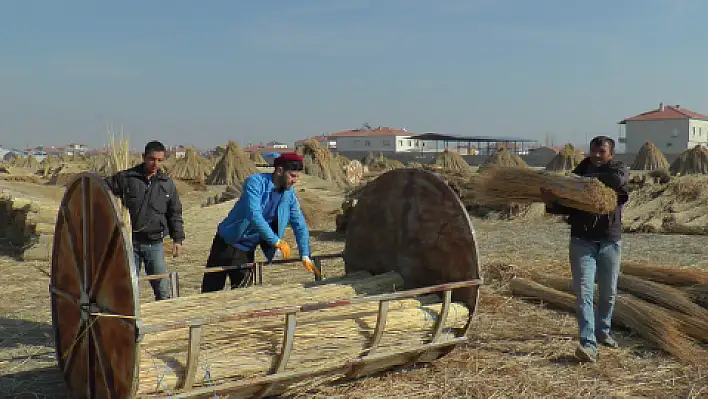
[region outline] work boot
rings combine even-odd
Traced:
[[[593,346],[588,345],[584,346],[579,343],[575,352],[575,356],[580,360],[586,362],[595,362],[597,359],[597,349]]]
[[[618,348],[619,346],[618,342],[610,336],[608,334],[607,336],[601,337],[597,337],[597,341],[598,343],[610,348]]]

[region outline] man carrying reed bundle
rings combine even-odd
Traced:
[[[611,320],[614,309],[621,258],[621,209],[628,199],[628,170],[622,162],[613,159],[615,144],[611,138],[604,136],[597,136],[590,143],[590,154],[571,172],[577,175],[597,178],[601,182],[616,191],[618,195],[617,205],[614,211],[608,214],[596,214],[560,205],[551,190],[542,190],[543,199],[548,213],[569,215],[568,221],[571,226],[571,238],[569,248],[569,255],[573,280],[573,286],[576,296],[576,308],[579,331],[579,344],[576,351],[576,356],[583,361],[597,361],[597,343],[612,347],[618,347],[617,343],[610,335]],[[598,308],[596,313],[593,308],[594,281],[597,280],[599,291]]]
[[[318,273],[309,257],[309,231],[293,187],[303,168],[303,158],[295,153],[284,153],[274,160],[274,172],[253,174],[245,180],[241,196],[227,216],[218,226],[213,241],[206,267],[240,266],[254,261],[255,249],[259,244],[269,263],[273,259],[276,249],[280,250],[285,259],[290,258],[290,246],[282,239],[288,222],[292,226],[303,265],[309,272]],[[232,289],[245,286],[250,282],[252,274],[250,269],[237,269],[221,272],[205,273],[202,284],[202,293],[223,290],[228,273]]]
[[[160,169],[165,159],[166,148],[160,141],[151,141],[145,145],[142,163],[129,169],[120,171],[106,180],[114,195],[118,196],[129,212],[132,229],[132,242],[137,274],[141,268],[141,262],[145,263],[146,275],[163,274],[168,273],[164,257],[163,240],[166,228],[173,241],[172,256],[178,256],[185,236],[183,227],[182,206],[174,181]],[[167,279],[150,280],[156,301],[170,298],[170,285]]]

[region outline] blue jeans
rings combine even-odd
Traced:
[[[597,242],[571,237],[569,251],[574,290],[576,295],[576,307],[580,344],[584,346],[592,346],[597,347],[597,340],[609,336],[617,289],[617,282],[620,268],[621,256],[621,241],[605,241]],[[598,288],[597,312],[594,312],[594,284],[597,280]]]
[[[141,261],[145,264],[145,271],[147,275],[163,274],[167,273],[167,269],[164,257],[164,248],[162,242],[152,243],[143,243],[133,242],[133,250],[136,269],[136,274],[140,275]],[[170,284],[167,278],[150,281],[156,300],[169,299],[171,295],[170,288]]]

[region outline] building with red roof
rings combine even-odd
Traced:
[[[624,119],[618,123],[624,126],[624,132],[620,131],[619,143],[625,143],[625,153],[636,154],[647,141],[651,142],[666,154],[677,154],[697,145],[708,147],[708,116],[696,112],[677,105],[665,105],[661,102],[658,108]]]

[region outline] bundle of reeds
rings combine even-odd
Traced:
[[[562,151],[561,151],[546,165],[545,169],[549,171],[564,172],[572,171],[584,158],[583,154],[576,150],[572,144],[567,144]]]
[[[253,174],[258,173],[257,167],[249,157],[240,147],[235,141],[229,141],[225,151],[221,158],[218,162],[216,166],[206,179],[206,184],[213,185],[221,185],[242,186],[245,179]]]
[[[708,271],[701,270],[694,268],[684,268],[682,269],[650,264],[645,262],[633,261],[623,261],[621,264],[621,271],[625,274],[640,277],[644,279],[664,284],[675,286],[708,286]]]
[[[446,169],[467,172],[471,173],[473,170],[467,161],[457,152],[453,151],[448,151],[447,149],[440,153],[436,157],[435,164],[440,167]]]
[[[110,146],[110,162],[111,170],[110,174],[114,174],[127,169],[131,168],[131,157],[129,143],[129,139],[124,137],[122,127],[120,133],[120,138],[117,142],[111,125],[108,132],[108,138]],[[132,232],[132,227],[130,215],[128,208],[121,201],[122,207],[122,221],[128,232]]]
[[[541,202],[541,188],[549,189],[555,196],[559,204],[572,208],[598,214],[604,214],[612,212],[617,207],[617,195],[615,191],[605,185],[595,178],[590,178],[573,175],[560,175],[544,171],[538,171],[526,168],[510,167],[489,167],[480,176],[477,183],[476,201],[481,204],[500,204]]]
[[[669,169],[672,175],[701,174],[708,174],[708,150],[699,145],[697,145],[692,148],[686,150],[670,165]]]
[[[651,142],[647,141],[640,149],[635,158],[632,169],[637,170],[668,170],[670,166],[664,154]]]
[[[266,165],[268,164],[266,160],[263,156],[259,151],[251,151],[250,153],[250,157],[254,164],[259,165]]]
[[[690,338],[702,339],[705,335],[700,329],[703,319],[694,320],[689,316],[683,313],[670,310],[658,305],[639,299],[628,293],[622,293],[616,297],[613,322],[638,334],[651,343],[682,361],[693,362],[701,359],[708,354]],[[575,311],[575,296],[573,292],[571,279],[563,278],[540,274],[534,274],[531,280],[517,278],[512,281],[510,286],[514,295],[538,299],[566,310]],[[597,289],[594,296],[596,301],[597,295]]]
[[[144,324],[152,324],[173,321],[177,318],[188,318],[210,314],[226,314],[275,308],[289,305],[345,299],[364,294],[372,295],[392,292],[403,283],[401,276],[395,273],[374,276],[361,272],[354,275],[325,280],[316,284],[263,286],[184,297],[146,304],[140,308]],[[210,324],[203,327],[197,377],[195,382],[196,386],[267,374],[279,355],[283,334],[283,317],[262,317],[248,320]],[[298,314],[293,349],[288,364],[289,369],[309,368],[337,364],[344,358],[356,357],[366,353],[376,324],[379,302],[369,302]],[[184,378],[188,348],[187,333],[184,329],[145,335],[141,345],[138,394],[146,394],[174,390]],[[422,343],[430,335],[441,309],[438,296],[427,295],[419,298],[391,301],[385,331],[377,351],[382,353]],[[463,328],[468,318],[468,310],[464,305],[453,303],[446,322],[444,339],[450,337],[449,330]]]

